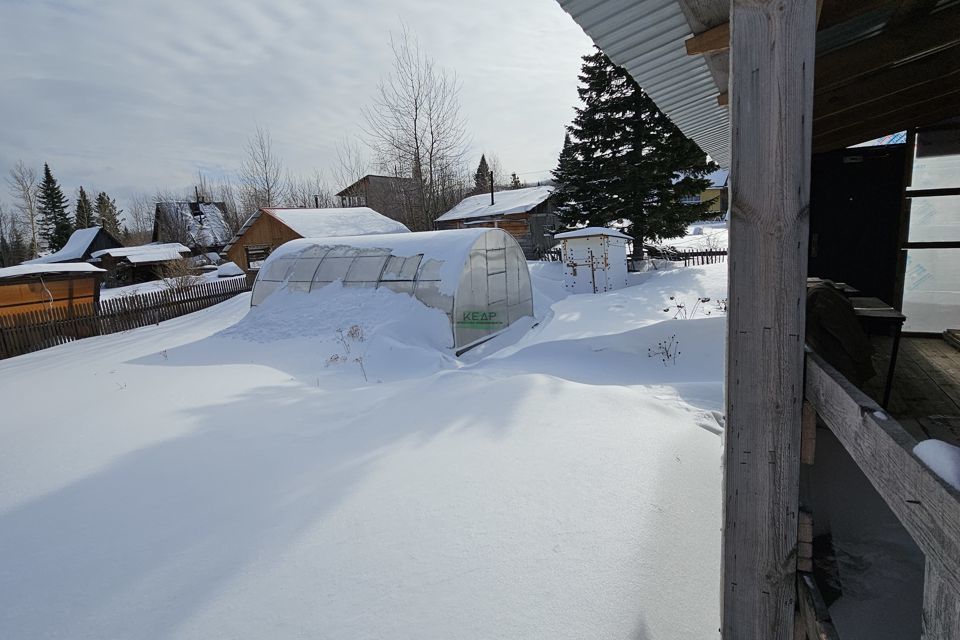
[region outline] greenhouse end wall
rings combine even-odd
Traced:
[[[284,245],[271,255],[259,273],[253,289],[251,303],[254,307],[279,288],[306,293],[339,281],[345,287],[387,288],[398,293],[413,295],[428,306],[442,310],[450,319],[453,347],[462,347],[501,331],[520,318],[533,315],[532,291],[529,272],[522,250],[516,240],[501,229],[468,229],[460,230],[296,240]]]

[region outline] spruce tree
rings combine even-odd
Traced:
[[[684,199],[701,193],[709,184],[704,176],[717,168],[657,107],[627,72],[615,66],[600,49],[584,57],[578,91],[582,104],[568,130],[554,176],[558,184],[558,212],[565,226],[606,226],[615,221],[626,220],[638,250],[645,241],[682,235],[687,225],[704,217],[710,203],[688,204]]]
[[[120,214],[123,212],[117,208],[115,200],[111,199],[105,192],[100,192],[96,198],[95,207],[97,225],[101,227],[116,238],[121,237],[120,220]]]
[[[74,209],[75,229],[82,229],[92,227],[95,223],[93,206],[87,194],[82,186],[80,186],[78,196]]]
[[[517,174],[514,171],[511,175],[510,189],[521,189],[524,185],[520,180]]]
[[[38,209],[41,219],[41,233],[49,249],[55,252],[65,245],[73,231],[73,227],[67,211],[68,202],[47,164],[45,162],[43,178],[39,187],[38,200]]]
[[[474,177],[475,183],[475,188],[473,193],[478,194],[490,191],[490,170],[484,154],[482,155]]]

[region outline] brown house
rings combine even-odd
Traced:
[[[553,233],[557,228],[558,222],[552,196],[554,186],[538,186],[469,196],[436,220],[436,229],[462,229],[476,226],[502,228],[513,236],[521,246],[528,260],[538,259],[554,247]]]
[[[26,264],[0,269],[0,317],[55,308],[64,308],[71,310],[78,305],[95,305],[99,302],[100,284],[105,271],[87,263],[68,263],[66,264]]]
[[[340,207],[368,207],[381,214],[395,220],[409,220],[413,209],[413,205],[416,201],[414,192],[415,182],[410,178],[376,175],[367,175],[335,194],[340,200]]]
[[[246,270],[257,270],[270,253],[281,245],[292,240],[309,237],[332,237],[407,232],[407,227],[367,207],[309,209],[275,208],[262,208],[250,217],[223,250],[229,260]]]

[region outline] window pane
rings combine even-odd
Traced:
[[[909,242],[952,241],[960,241],[960,196],[939,196],[941,197],[917,198],[911,201],[909,237]],[[960,183],[960,175],[956,179]]]
[[[331,282],[335,280],[342,280],[345,276],[354,259],[353,257],[328,257],[322,261],[314,279],[315,282]]]
[[[379,256],[362,256],[355,259],[344,279],[347,282],[370,282],[374,283],[378,282],[381,273],[388,256],[383,255]]]
[[[903,313],[907,316],[904,331],[941,332],[947,329],[960,328],[960,250],[952,249],[915,249],[908,251],[904,290]]]

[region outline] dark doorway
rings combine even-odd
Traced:
[[[866,296],[874,296],[892,305],[897,303],[895,298],[899,244],[899,230],[904,194],[906,148],[903,144],[848,149],[813,155],[811,185],[810,243],[809,275],[846,283],[858,289]]]

